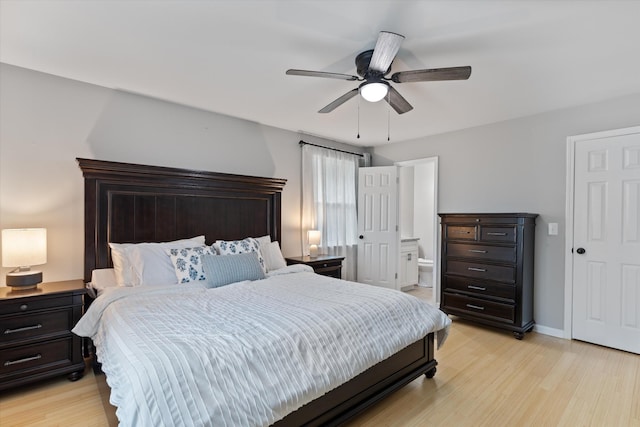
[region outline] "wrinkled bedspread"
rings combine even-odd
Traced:
[[[269,425],[310,401],[322,395],[431,332],[437,332],[438,346],[444,342],[450,325],[450,319],[438,309],[412,296],[396,291],[331,278],[308,272],[292,272],[252,282],[241,282],[210,290],[198,284],[110,289],[97,298],[74,329],[75,334],[92,338],[112,392],[110,401],[117,407],[117,416],[123,426],[230,426]]]

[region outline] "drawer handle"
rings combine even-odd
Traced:
[[[20,306],[20,310],[23,311],[27,310],[28,306],[27,304],[23,304]]]
[[[484,291],[486,291],[486,287],[482,287],[473,285],[467,285],[467,288],[470,289]]]
[[[483,310],[485,309],[484,307],[471,304],[466,304],[466,307],[479,310]]]
[[[484,254],[488,252],[485,250],[469,249],[468,252],[477,253],[482,253]]]
[[[505,232],[487,232],[487,235],[494,236],[505,236],[508,234]]]
[[[5,335],[27,331],[42,328],[42,324],[38,324],[36,325],[29,326],[13,329],[6,329],[4,332]]]
[[[470,234],[470,231],[458,230],[453,231],[458,234]]]
[[[471,271],[482,272],[486,272],[487,270],[482,268],[470,267],[468,267],[468,270]]]
[[[15,360],[12,360],[4,362],[4,367],[28,362],[41,359],[42,358],[41,354],[37,354],[37,355],[24,358]]]

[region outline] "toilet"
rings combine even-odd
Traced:
[[[422,258],[418,258],[419,280],[418,286],[431,287],[433,286],[433,260],[429,259]]]

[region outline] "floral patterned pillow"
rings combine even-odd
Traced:
[[[260,247],[258,241],[254,238],[249,237],[242,240],[228,241],[218,240],[212,245],[218,254],[219,255],[231,255],[252,252],[257,252],[259,263],[265,274],[266,270],[265,262],[260,251]]]
[[[169,255],[174,266],[178,282],[179,283],[187,283],[192,281],[205,280],[207,279],[202,266],[201,256],[206,255],[215,255],[208,246],[199,246],[201,247],[187,248],[175,248],[166,250],[167,254]]]

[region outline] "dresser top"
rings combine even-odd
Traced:
[[[75,279],[77,280],[72,280],[53,282],[40,283],[35,289],[15,290],[10,287],[0,287],[0,300],[7,300],[17,298],[32,297],[36,296],[49,295],[59,293],[75,292],[84,293],[85,291],[85,286],[82,279]]]
[[[538,213],[439,213],[438,215],[442,217],[447,216],[472,217],[523,217],[534,218],[538,216]]]
[[[301,263],[310,263],[317,262],[342,260],[345,258],[342,256],[319,255],[316,257],[305,256],[289,257],[285,257],[285,259],[291,261]]]

